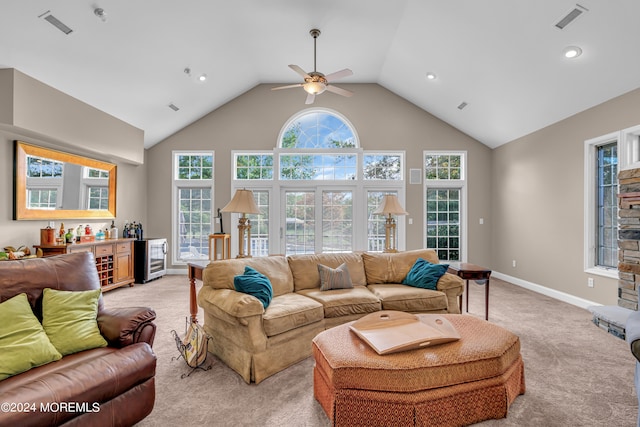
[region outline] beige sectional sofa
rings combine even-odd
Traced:
[[[424,249],[397,253],[332,253],[235,259],[210,262],[204,271],[202,287],[198,295],[198,302],[204,311],[204,328],[211,337],[208,349],[230,367],[240,374],[247,383],[257,383],[311,355],[311,341],[321,331],[380,310],[396,310],[414,313],[460,313],[457,297],[463,293],[463,281],[456,276],[446,273],[437,281],[437,290],[422,289],[401,284],[416,260],[422,258],[434,264],[439,262],[434,251]],[[266,309],[257,298],[234,290],[234,276],[243,274],[246,265],[269,277],[273,290],[273,299]],[[335,269],[343,263],[347,265],[353,288],[321,291],[318,263]]]

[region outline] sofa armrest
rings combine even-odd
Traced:
[[[458,295],[462,294],[464,281],[456,275],[450,273],[446,273],[437,281],[437,290],[444,291],[450,289],[454,289],[459,288],[460,291]]]
[[[631,352],[638,361],[640,361],[640,311],[633,311],[629,316],[626,322],[625,331],[626,341],[630,344],[630,348]]]
[[[443,292],[447,295],[448,313],[457,314],[461,313],[461,308],[459,305],[459,296],[462,295],[464,287],[463,288],[464,281],[456,275],[445,273],[438,281],[436,286],[438,290]]]
[[[225,314],[235,319],[240,319],[263,314],[264,308],[261,302],[256,298],[248,294],[229,289],[216,289],[209,287],[203,287],[198,294],[198,304],[206,310],[212,306],[223,312]]]
[[[122,308],[115,308],[105,309],[100,312],[97,319],[100,330],[102,334],[107,340],[110,346],[121,348],[139,342],[146,342],[152,347],[155,336],[156,326],[153,322],[156,317],[155,311],[146,307],[124,307]]]

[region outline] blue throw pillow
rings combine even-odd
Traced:
[[[255,297],[262,303],[264,308],[266,309],[270,303],[273,297],[273,290],[270,281],[267,277],[256,270],[248,266],[245,266],[244,275],[239,275],[234,277],[234,286],[236,291],[246,293]]]
[[[434,290],[437,290],[437,282],[441,276],[445,274],[448,268],[448,264],[433,264],[419,257],[405,278],[402,282],[403,284],[415,287]]]

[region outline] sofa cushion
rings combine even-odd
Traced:
[[[433,264],[427,261],[422,258],[418,258],[411,269],[403,280],[402,284],[420,288],[436,290],[437,286],[437,283],[441,276],[445,274],[448,268],[448,264]]]
[[[362,256],[366,276],[367,284],[393,283],[400,284],[411,269],[418,258],[422,258],[434,264],[439,263],[436,253],[430,249],[419,249],[410,251],[394,253],[363,253]]]
[[[287,257],[294,284],[295,291],[299,291],[305,289],[311,289],[320,288],[320,276],[316,265],[321,264],[333,268],[338,268],[341,264],[346,263],[348,268],[351,280],[354,286],[366,286],[366,279],[362,257],[359,253],[325,253],[323,254],[307,254],[291,255]]]
[[[64,291],[46,288],[43,291],[42,311],[43,315],[42,325],[51,342],[62,355],[66,355],[94,348],[107,346],[107,342],[101,334],[97,323],[98,301],[101,294],[101,289],[85,291]]]
[[[316,322],[322,321],[324,317],[323,306],[318,302],[310,298],[294,293],[290,293],[273,298],[269,306],[265,311],[263,318],[264,331],[267,336],[273,336]]]
[[[25,292],[7,300],[0,304],[0,346],[2,353],[0,360],[0,380],[2,380],[41,365],[61,359],[62,356],[51,343],[40,323],[33,313]]]
[[[357,314],[367,314],[373,312],[379,311],[381,308],[380,300],[365,287],[360,286],[356,286],[351,289],[342,289],[326,291],[322,291],[319,289],[306,289],[298,292],[301,294],[320,302],[324,308],[324,317],[329,318],[347,316]]]
[[[203,285],[211,287],[215,289],[229,289],[234,290],[234,276],[243,274],[245,266],[249,266],[260,272],[269,278],[272,286],[274,297],[288,293],[293,292],[293,278],[286,259],[284,256],[269,256],[267,257],[244,258],[213,261],[206,267],[203,273]]]
[[[235,276],[234,279],[234,286],[237,291],[251,295],[257,298],[262,304],[264,308],[267,308],[273,297],[273,290],[269,279],[263,274],[248,266],[245,266],[244,274]]]
[[[398,284],[375,284],[366,286],[375,296],[381,300],[382,310],[394,310],[408,312],[419,312],[447,310],[448,308],[447,297],[445,293],[440,291],[419,288]]]
[[[348,289],[353,288],[353,286],[346,263],[344,263],[335,269],[321,264],[317,265],[321,283],[320,290],[323,291],[338,289]]]

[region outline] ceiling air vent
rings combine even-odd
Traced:
[[[576,3],[576,7],[573,9],[555,24],[556,27],[562,30],[563,29],[581,15],[588,10],[584,7]]]
[[[179,107],[172,103],[171,103],[168,105],[172,110],[177,112],[179,109]]]
[[[43,14],[38,17],[40,17],[44,16],[44,19],[54,26],[67,35],[71,33],[73,30],[69,27],[63,23],[50,13],[50,11],[48,11]]]
[[[464,109],[468,104],[466,103],[468,102],[461,102],[463,103],[459,104],[457,108],[460,110]]]

